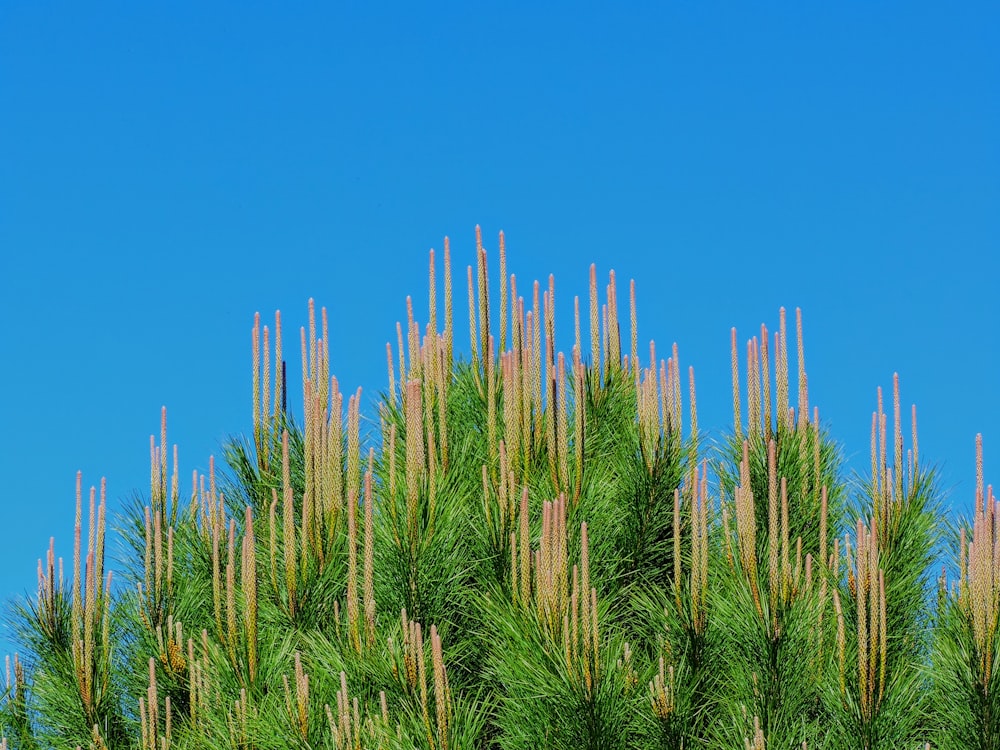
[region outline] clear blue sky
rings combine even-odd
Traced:
[[[148,488],[148,441],[165,403],[185,477],[250,422],[250,329],[254,312],[282,309],[293,344],[310,296],[329,308],[335,372],[347,390],[361,385],[370,399],[385,385],[384,346],[412,293],[419,311],[426,306],[426,252],[451,235],[458,279],[473,259],[473,227],[479,222],[492,248],[499,228],[507,232],[510,269],[524,281],[556,274],[559,317],[569,331],[573,294],[586,295],[589,263],[639,283],[640,339],[679,344],[683,363],[697,367],[701,425],[717,433],[730,425],[729,328],[751,336],[762,321],[774,326],[779,306],[804,308],[811,399],[859,469],[865,468],[876,387],[901,373],[904,404],[918,403],[923,458],[939,464],[952,508],[966,513],[972,504],[974,435],[985,435],[987,480],[1000,483],[1000,315],[996,299],[1000,266],[1000,14],[993,3],[762,3],[658,3],[612,11],[581,4],[425,4],[347,9],[345,4],[3,2],[0,7],[0,279],[4,326],[0,450],[0,598],[35,588],[34,564],[55,533],[58,553],[71,559],[75,472],[90,486],[106,475],[112,500]],[[289,371],[298,372],[297,345],[292,345]]]

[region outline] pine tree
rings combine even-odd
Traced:
[[[280,312],[271,328],[255,316],[252,332],[253,434],[229,441],[220,470],[214,464],[182,494],[177,448],[168,444],[166,409],[150,446],[150,490],[127,503],[115,527],[126,555],[111,573],[105,484],[86,493],[78,475],[72,574],[66,578],[54,541],[38,567],[38,595],[9,607],[21,651],[6,661],[5,691],[0,694],[0,749],[65,747],[152,750],[192,748],[604,749],[625,748],[999,748],[1000,505],[979,472],[974,520],[946,536],[936,481],[918,454],[915,407],[909,447],[905,446],[899,380],[893,382],[891,429],[880,389],[873,417],[870,476],[851,481],[808,393],[801,311],[795,314],[795,369],[784,310],[773,334],[765,326],[742,347],[732,330],[733,426],[719,447],[699,432],[694,370],[681,368],[678,347],[639,349],[636,286],[629,284],[628,327],[622,326],[614,272],[602,290],[592,265],[586,322],[575,297],[572,350],[558,350],[554,279],[519,290],[499,235],[499,283],[493,280],[478,228],[474,264],[467,268],[469,339],[465,358],[455,337],[450,245],[445,239],[442,268],[430,254],[428,320],[419,323],[411,301],[387,353],[388,386],[368,413],[361,389],[346,394],[330,369],[328,314],[309,303],[307,326],[300,329],[302,406],[297,416],[287,407],[288,380]],[[930,568],[947,544],[959,575],[933,589]]]

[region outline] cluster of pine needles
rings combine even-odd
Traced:
[[[284,748],[472,750],[477,748],[596,750],[657,748],[1000,750],[1000,503],[983,483],[981,440],[973,520],[948,524],[933,473],[918,454],[915,407],[904,431],[898,379],[874,400],[869,476],[846,478],[840,454],[809,404],[800,312],[795,315],[795,363],[791,377],[787,317],[742,344],[732,330],[733,428],[720,444],[700,440],[693,369],[682,370],[676,345],[660,360],[654,344],[639,352],[634,283],[629,286],[629,339],[623,341],[614,273],[602,290],[591,267],[587,341],[581,337],[580,299],[574,299],[574,347],[557,351],[554,280],[519,289],[499,237],[499,283],[490,283],[487,255],[477,229],[476,263],[468,268],[469,339],[455,342],[450,249],[445,240],[440,309],[435,256],[430,254],[429,321],[418,324],[411,303],[387,351],[388,388],[363,418],[361,391],[344,395],[331,373],[327,311],[312,307],[300,333],[302,412],[290,412],[281,322],[252,328],[253,434],[226,444],[225,468],[181,482],[176,447],[168,448],[165,409],[158,439],[150,437],[150,490],[124,507],[109,538],[105,484],[85,495],[78,475],[72,571],[68,576],[53,544],[38,565],[38,595],[9,605],[9,619],[20,647],[0,684],[0,747],[162,750]],[[112,572],[105,562],[112,537],[120,550]]]

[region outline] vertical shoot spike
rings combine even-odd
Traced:
[[[405,404],[405,384],[407,380],[407,376],[405,346],[401,323],[397,321],[396,326],[397,340],[399,377],[401,396]]]
[[[769,331],[763,323],[761,326],[760,355],[761,367],[760,371],[761,379],[761,400],[763,407],[763,418],[765,434],[769,434],[773,430],[772,419],[771,386],[770,371],[771,365],[769,351]]]
[[[484,358],[489,342],[490,325],[489,306],[489,290],[487,256],[486,251],[482,245],[481,231],[477,224],[476,233],[476,239],[478,263],[478,290],[479,312],[479,334]]]
[[[536,400],[541,409],[542,395],[541,320],[539,304],[539,285],[537,281],[533,284],[532,330],[530,334],[530,342],[533,348],[533,360]],[[530,333],[526,330],[526,336]]]
[[[73,642],[75,643],[79,640],[82,621],[83,603],[81,591],[81,547],[82,525],[82,472],[78,471],[76,481],[76,513],[74,531],[73,593],[71,617],[73,624]],[[151,551],[149,539],[149,525],[147,521],[147,551],[146,558],[148,562],[151,558]],[[150,566],[147,562],[146,568],[146,589],[150,589]]]
[[[779,311],[780,353],[781,370],[780,375],[781,380],[779,386],[780,392],[779,397],[780,419],[786,420],[790,408],[789,391],[788,353],[787,348],[788,336],[786,322],[786,312],[783,306]],[[785,426],[789,429],[795,426],[786,422]]]
[[[574,348],[573,352],[575,365],[582,360],[581,340],[580,315],[580,304],[579,297],[577,294],[574,298]]]
[[[392,348],[391,343],[387,342],[386,345],[387,369],[388,375],[388,392],[391,404],[395,406],[396,400],[396,389],[395,376],[392,353]]]
[[[781,563],[782,573],[781,578],[782,598],[787,602],[791,594],[790,534],[790,525],[787,478],[782,476],[780,484],[781,516]]]
[[[693,366],[689,366],[689,386],[690,408],[690,431],[692,443],[691,454],[693,460],[697,460],[698,440],[698,426],[697,417],[696,398],[695,375]]]
[[[226,637],[226,645],[229,651],[231,660],[235,662],[236,656],[237,630],[238,614],[236,604],[235,564],[235,520],[230,520],[227,550],[226,577],[225,583],[227,624]]]
[[[301,367],[303,390],[310,377],[309,366],[309,350],[307,343],[306,331],[305,327],[300,327],[300,346],[302,353],[302,365]]]
[[[449,451],[447,427],[447,420],[448,380],[450,373],[447,369],[443,338],[439,338],[438,356],[436,360],[438,389],[437,399],[438,407],[438,420],[439,440],[441,448],[441,465],[443,470],[447,472],[449,461]]]
[[[489,463],[492,471],[497,464],[497,443],[496,439],[497,417],[497,380],[495,354],[492,345],[486,350],[485,359],[486,397],[487,412],[486,419],[487,444]],[[509,407],[507,396],[508,378],[506,373],[507,361],[506,354],[500,354],[501,370],[501,384],[504,395],[504,414],[506,427]]]
[[[355,498],[359,497],[361,492],[360,413],[361,397],[362,391],[360,386],[348,401],[347,434],[347,453],[346,494]],[[418,410],[420,408],[419,389],[415,397]]]
[[[601,369],[600,353],[601,349],[600,344],[599,306],[598,293],[596,270],[596,264],[590,265],[590,286],[589,290],[590,300],[590,322],[591,344],[591,368],[593,372],[600,373]]]
[[[421,370],[422,366],[421,357],[419,335],[419,329],[413,311],[412,298],[408,295],[406,299],[407,317],[407,351],[410,367],[407,377],[413,379],[417,379],[421,377]]]
[[[673,565],[675,602],[679,613],[682,609],[681,594],[682,567],[681,552],[681,503],[680,490],[675,488],[674,493],[673,526]]]
[[[254,316],[254,324],[252,330],[252,353],[253,433],[255,448],[259,457],[262,452],[261,405],[260,389],[261,385],[260,330],[260,315],[258,311]]]
[[[758,440],[762,430],[761,413],[761,384],[760,363],[757,338],[755,337],[747,342],[747,379],[748,401],[748,434],[757,437],[753,438]]]
[[[984,481],[983,439],[980,432],[975,439],[975,460],[976,482],[974,505],[974,511],[977,516],[985,511]]]
[[[166,406],[161,406],[161,413],[160,447],[159,452],[160,461],[159,474],[160,484],[158,488],[158,494],[161,504],[165,502],[166,494],[167,468],[167,413]]]
[[[586,399],[585,392],[585,367],[580,361],[574,368],[576,377],[574,412],[575,479],[573,498],[575,502],[579,501],[582,490],[583,475],[585,466],[584,453]]]
[[[798,407],[800,424],[804,424],[808,419],[809,412],[808,395],[808,383],[805,365],[802,315],[801,308],[796,308],[796,329],[797,349],[798,371]]]
[[[309,345],[308,352],[308,379],[315,381],[318,370],[317,353],[316,345],[317,341],[316,324],[315,305],[314,298],[308,299],[308,341]]]
[[[251,683],[256,680],[257,657],[257,582],[255,541],[252,509],[249,505],[246,510],[244,538],[242,542],[241,581],[245,604],[245,615],[244,619],[248,650],[248,665]]]
[[[609,348],[610,346],[609,358],[616,369],[620,369],[622,365],[622,359],[620,337],[620,329],[618,321],[618,314],[615,275],[614,269],[609,272],[608,297],[607,305],[608,312]]]
[[[450,379],[453,363],[453,310],[451,272],[450,245],[449,237],[444,237],[444,287],[443,291],[445,308],[445,369]]]
[[[274,414],[273,415],[275,429],[277,429],[278,421],[285,408],[285,404],[284,363],[282,357],[282,346],[281,315],[280,310],[275,312],[275,375],[273,405]]]
[[[631,354],[630,362],[633,369],[635,378],[638,379],[639,374],[638,359],[637,313],[635,280],[630,280],[630,333],[631,341],[630,356]]]
[[[904,477],[903,462],[903,435],[902,430],[899,379],[898,373],[893,374],[893,399],[894,421],[894,468],[896,485],[895,489],[897,500],[903,500],[903,481]]]
[[[680,377],[680,367],[678,347],[675,341],[672,347],[673,375],[673,381],[672,385],[673,393],[673,414],[674,430],[679,443],[681,437],[682,421],[682,407]]]
[[[499,345],[500,351],[505,351],[507,346],[508,306],[507,273],[505,242],[504,231],[499,231],[499,269],[500,289],[499,334]]]
[[[565,356],[561,351],[558,356],[557,375],[559,383],[559,400],[557,422],[557,450],[559,457],[559,471],[560,479],[558,487],[559,491],[564,492],[569,490],[568,461],[568,437],[567,433],[568,425],[567,382],[565,367]]]
[[[514,352],[519,371],[516,384],[517,399],[520,406],[518,424],[519,440],[522,450],[522,466],[527,466],[531,464],[533,444],[532,439],[533,396],[534,388],[530,347],[524,347]]]
[[[741,414],[739,374],[739,362],[737,344],[737,330],[734,326],[731,330],[731,366],[732,388],[734,419],[734,433],[738,438],[742,438],[743,434]],[[752,429],[752,422],[750,426]]]
[[[432,248],[429,252],[429,280],[428,284],[429,294],[429,323],[431,332],[435,337],[438,333],[437,324],[437,310],[436,289],[435,266],[435,253]]]
[[[330,373],[330,340],[327,311],[325,307],[321,307],[321,321],[322,347],[319,351],[319,372],[317,373],[318,383],[321,393],[321,400],[325,406],[328,395],[326,388],[329,381]]]
[[[524,318],[525,312],[523,298],[518,297],[517,290],[516,275],[511,273],[509,278],[510,290],[510,314],[511,348],[518,349],[528,344],[531,340],[531,325],[526,326]]]
[[[420,486],[425,459],[424,454],[422,422],[421,382],[412,380],[407,383],[406,426],[405,442],[406,452],[407,518],[407,527],[411,537],[411,545],[415,545],[418,515],[418,505]]]
[[[282,437],[282,482],[283,504],[283,537],[286,593],[289,616],[294,616],[296,610],[297,556],[295,532],[293,487],[291,480],[289,456],[289,438],[288,431],[284,429]]]

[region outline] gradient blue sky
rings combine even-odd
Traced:
[[[250,329],[254,311],[283,310],[291,343],[312,297],[330,309],[333,369],[348,390],[361,385],[370,400],[385,384],[384,350],[409,294],[426,310],[426,251],[451,235],[457,277],[473,259],[473,227],[479,222],[492,248],[499,228],[507,232],[510,268],[523,282],[555,273],[559,316],[568,332],[574,294],[586,295],[589,263],[638,283],[641,340],[679,341],[682,361],[697,368],[701,425],[718,434],[730,424],[729,328],[750,337],[762,321],[774,326],[779,306],[804,308],[811,399],[858,469],[865,469],[876,388],[901,373],[904,404],[918,403],[922,457],[939,465],[951,508],[967,513],[974,488],[974,435],[984,432],[988,482],[1000,466],[1000,316],[996,298],[1000,266],[1000,14],[995,3],[691,3],[658,3],[613,10],[582,4],[398,5],[125,2],[113,4],[2,0],[0,11],[0,283],[4,329],[0,449],[0,598],[34,589],[35,562],[55,533],[58,553],[71,558],[75,473],[89,486],[106,475],[112,502],[148,486],[148,441],[165,403],[184,477],[250,423]],[[291,346],[290,372],[298,372],[297,346]]]

